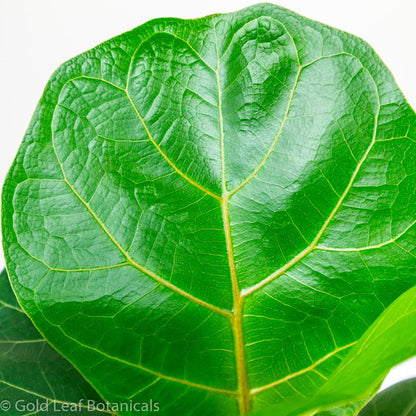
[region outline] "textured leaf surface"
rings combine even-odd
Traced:
[[[85,415],[102,415],[110,413],[90,410],[87,409],[88,399],[99,405],[103,401],[97,394],[69,363],[50,347],[38,332],[18,304],[10,286],[5,270],[0,275],[0,399],[9,401],[11,406],[9,410],[1,406],[2,413],[9,415],[22,415],[37,414],[30,405],[39,403],[38,407],[42,414],[47,413],[55,414],[76,405],[78,414]]]
[[[340,416],[345,414],[350,416],[354,409],[358,410],[373,397],[390,368],[411,356],[416,355],[416,332],[412,329],[416,328],[416,287],[413,287],[393,302],[369,328],[356,344],[329,378],[313,395],[297,402],[291,401],[283,402],[276,406],[271,407],[268,411],[255,413],[262,416],[289,416],[310,415],[311,410],[331,409],[324,411],[323,415]],[[334,404],[339,404],[339,407],[333,408]],[[344,402],[350,405],[343,406]]]
[[[165,415],[236,415],[282,403],[304,404],[321,389],[366,330],[397,297],[415,284],[416,117],[380,59],[364,41],[272,5],[258,5],[237,13],[194,20],[158,19],[109,41],[61,66],[48,84],[5,185],[3,196],[4,247],[11,279],[22,305],[48,340],[81,371],[107,400],[157,400]]]
[[[410,379],[401,382],[380,393],[360,412],[359,416],[416,416],[416,379]]]

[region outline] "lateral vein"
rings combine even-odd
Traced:
[[[234,194],[240,190],[249,182],[255,177],[272,154],[275,147],[281,135],[287,120],[294,95],[299,79],[302,69],[301,65],[297,72],[294,82],[293,87],[292,87],[284,117],[281,123],[278,131],[268,151],[260,163],[255,169],[243,182],[230,192],[230,196]]]
[[[133,260],[129,255],[121,246],[85,200],[81,196],[67,179],[62,163],[59,158],[54,142],[54,139],[52,135],[52,142],[54,151],[64,177],[64,180],[70,189],[77,198],[84,206],[112,242],[131,265],[155,280],[180,295],[200,305],[216,312],[226,317],[230,317],[232,315],[230,312],[204,301],[181,289],[168,281],[167,281]]]
[[[311,244],[297,255],[289,262],[256,284],[242,291],[241,297],[245,297],[264,287],[266,285],[283,274],[316,248],[320,239],[342,204],[349,192],[362,166],[376,142],[377,129],[380,110],[381,106],[380,99],[378,92],[378,87],[369,71],[363,66],[364,70],[368,73],[374,84],[378,103],[375,118],[372,138],[370,143],[353,173],[348,184],[340,198],[314,239]]]
[[[331,352],[327,354],[309,366],[303,369],[296,372],[292,373],[285,377],[281,379],[275,381],[263,386],[255,388],[251,390],[251,394],[255,395],[262,392],[266,390],[277,386],[292,379],[300,376],[310,371],[312,371],[318,366],[333,356],[342,351],[355,345],[359,341],[355,341],[340,348],[338,348]]]
[[[396,241],[403,236],[416,224],[416,220],[411,223],[401,232],[395,237],[383,242],[369,246],[359,247],[351,247],[341,248],[321,246],[317,246],[316,249],[325,251],[344,252],[349,252],[364,251],[371,250],[384,247],[390,244],[394,244],[398,245]]]
[[[177,173],[192,185],[208,195],[220,201],[221,201],[221,197],[212,192],[198,184],[198,183],[194,181],[177,167],[164,152],[158,144],[154,139],[149,130],[145,121],[138,110],[137,107],[131,98],[127,90],[125,90],[128,99],[132,107],[136,113],[143,126],[150,141],[160,154],[166,161],[175,171]]]
[[[1,383],[17,390],[24,392],[28,394],[48,401],[52,403],[75,405],[82,408],[88,409],[89,407],[80,403],[69,402],[50,398],[41,394],[35,392],[16,385],[8,382],[4,380],[0,380],[0,384]],[[108,414],[115,415],[115,413],[110,411],[104,410],[98,410],[101,412]]]
[[[221,201],[221,197],[212,192],[204,187],[193,180],[176,166],[164,152],[158,144],[154,139],[145,121],[139,112],[137,107],[131,98],[127,88],[124,88],[117,85],[102,78],[95,77],[83,75],[68,80],[62,88],[62,89],[70,82],[75,81],[81,79],[87,79],[105,83],[123,92],[126,96],[129,102],[140,121],[147,135],[149,140],[159,153],[172,168],[178,174],[189,183],[196,188],[208,195],[220,201]],[[65,109],[66,107],[59,103],[57,104]],[[130,141],[133,142],[142,142],[143,140]]]
[[[116,357],[89,345],[84,344],[77,339],[68,334],[61,326],[50,321],[43,313],[39,308],[37,308],[47,322],[51,325],[57,328],[66,337],[82,347],[88,349],[97,353],[111,360],[116,361],[131,367],[136,368],[160,378],[177,383],[209,391],[230,395],[236,395],[237,393],[233,391],[228,390],[204,385],[197,383],[192,382],[188,380],[181,379],[164,374],[153,370],[143,366],[143,365],[131,362],[118,357]]]

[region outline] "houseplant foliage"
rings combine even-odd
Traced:
[[[360,412],[360,416],[389,416],[393,415],[398,416],[416,416],[416,379],[410,379],[401,382],[380,393]]]
[[[0,409],[3,414],[14,415],[28,414],[32,409],[34,414],[36,410],[26,407],[39,402],[38,409],[43,413],[63,412],[69,409],[77,409],[77,414],[84,415],[100,415],[109,413],[88,409],[88,401],[97,405],[103,402],[98,395],[67,361],[51,348],[34,327],[18,304],[12,291],[5,270],[0,275],[0,392],[1,398]]]
[[[234,13],[193,20],[159,19],[112,39],[62,65],[49,81],[4,186],[2,217],[4,248],[10,279],[18,300],[44,337],[79,370],[106,401],[117,402],[159,401],[161,415],[214,415],[277,414],[284,416],[306,414],[339,406],[330,412],[355,411],[370,397],[392,365],[416,353],[412,326],[415,277],[416,116],[376,53],[362,40],[273,5],[262,4]]]
[[[0,325],[2,336],[0,343],[2,347],[0,384],[2,397],[7,397],[8,414],[22,414],[21,406],[38,401],[40,410],[47,404],[52,413],[58,411],[62,413],[65,409],[72,409],[79,414],[89,414],[118,413],[110,410],[118,404],[103,402],[67,361],[61,358],[57,352],[50,348],[46,342],[34,328],[17,302],[9,284],[5,270],[0,274]],[[416,335],[412,332],[408,337],[406,328],[416,326],[416,288],[412,288],[389,306],[364,334],[355,348],[344,360],[327,384],[312,397],[302,401],[301,405],[281,403],[278,407],[272,406],[266,411],[254,412],[259,415],[294,414],[310,414],[310,409],[330,409],[318,413],[318,416],[355,416],[366,403],[374,390],[371,386],[389,368],[409,355],[416,343]],[[410,409],[413,401],[414,380],[409,380],[377,395],[358,415],[363,416],[377,412],[391,416],[404,416],[402,413]],[[345,403],[335,407],[331,406],[337,401]],[[351,401],[359,397],[365,397],[357,402]],[[0,405],[4,412],[4,400]],[[365,367],[365,373],[360,372]]]

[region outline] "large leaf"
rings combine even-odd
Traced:
[[[410,379],[401,382],[380,393],[360,412],[359,416],[416,416],[416,379]]]
[[[6,182],[3,194],[4,249],[11,279],[19,300],[44,336],[88,378],[106,400],[160,401],[162,415],[242,415],[282,403],[304,404],[321,389],[366,330],[395,298],[415,285],[416,118],[385,66],[364,41],[272,5],[258,5],[233,14],[212,16],[197,20],[159,19],[109,41],[61,66],[48,84]]]
[[[84,415],[104,415],[112,412],[93,410],[103,408],[102,400],[90,386],[69,363],[50,347],[33,326],[29,319],[20,308],[12,291],[5,270],[0,275],[0,410],[2,414],[13,415],[26,415],[39,413],[64,414],[72,409],[73,413]]]

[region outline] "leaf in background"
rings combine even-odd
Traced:
[[[281,403],[305,404],[327,383],[354,345],[389,304],[415,284],[416,118],[387,69],[370,47],[361,40],[273,5],[258,5],[236,13],[193,20],[158,19],[111,40],[67,62],[51,77],[4,186],[2,217],[6,258],[13,285],[22,305],[48,340],[83,373],[106,400],[158,401],[163,415],[242,415]]]
[[[91,387],[67,361],[51,348],[38,332],[25,314],[20,308],[10,287],[6,272],[2,271],[0,276],[0,409],[2,413],[9,415],[15,415],[36,414],[29,411],[30,405],[38,403],[38,409],[49,409],[38,413],[63,413],[64,406],[77,406],[77,414],[86,415],[99,415],[110,414],[110,412],[88,410],[88,400],[100,405],[103,401]],[[10,409],[3,408],[5,399],[10,403]],[[28,411],[24,411],[25,406]]]
[[[405,380],[379,393],[359,414],[359,416],[416,416],[416,378],[413,379]]]

